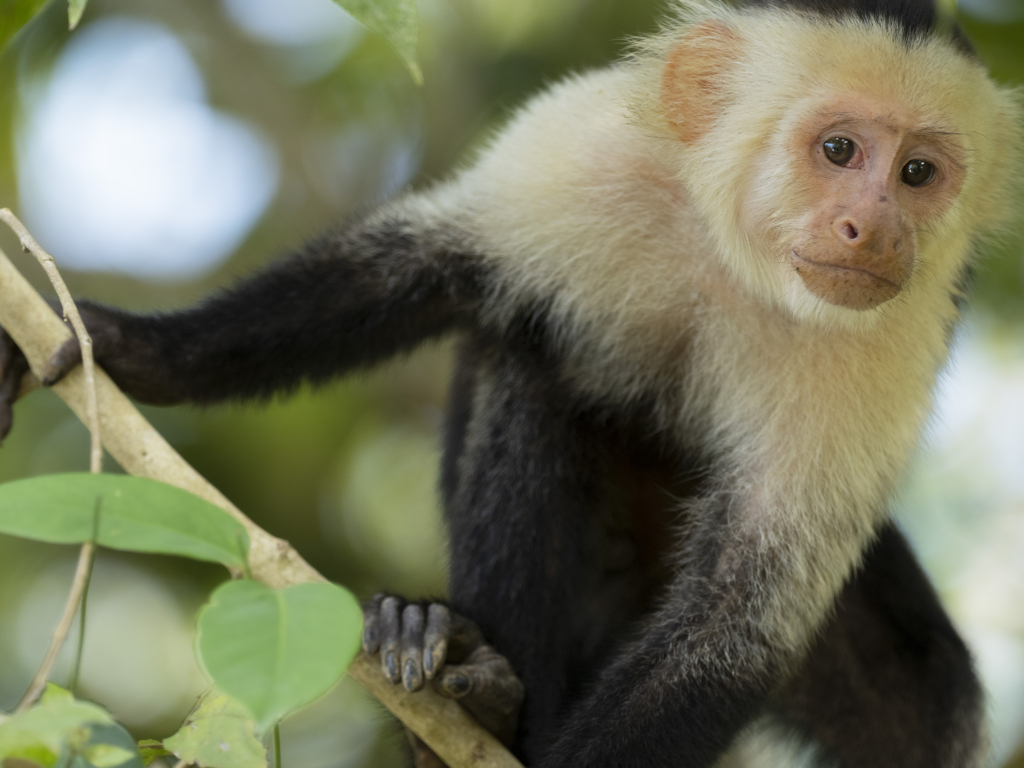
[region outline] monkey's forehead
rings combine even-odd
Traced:
[[[694,25],[713,18],[734,29],[735,55],[720,84],[728,91],[726,102],[758,101],[762,119],[775,103],[783,108],[809,96],[851,93],[874,98],[943,123],[957,123],[956,128],[969,131],[978,120],[990,119],[993,113],[1016,109],[1014,97],[994,84],[981,64],[950,36],[936,33],[910,34],[893,19],[838,14],[828,16],[774,5],[737,8],[691,0],[684,3],[680,25],[666,35],[668,48],[686,36]]]

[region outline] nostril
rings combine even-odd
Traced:
[[[858,229],[848,222],[841,227],[841,231],[846,238],[850,240],[856,240],[859,234]]]

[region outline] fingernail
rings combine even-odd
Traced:
[[[446,679],[444,684],[446,689],[453,694],[460,695],[465,693],[469,690],[470,684],[468,678],[462,675],[452,675]]]
[[[403,680],[407,690],[412,691],[418,686],[419,680],[419,675],[414,661],[410,659],[406,662],[405,669],[405,674]]]
[[[425,674],[429,677],[433,676],[434,671],[434,659],[432,651],[429,649],[425,652],[423,662]]]
[[[397,683],[399,679],[399,672],[394,653],[388,653],[385,659],[385,665],[387,669],[389,677],[392,683]]]

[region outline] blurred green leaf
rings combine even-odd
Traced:
[[[0,761],[1,768],[45,768],[45,763],[41,760],[33,759],[24,756],[18,757],[9,756]]]
[[[36,477],[0,485],[0,532],[53,543],[79,543],[91,539],[97,498],[101,499],[97,544],[115,549],[178,555],[244,569],[248,550],[248,536],[243,526],[223,510],[183,490],[155,480],[111,474],[68,473]]]
[[[91,764],[100,768],[112,768],[121,765],[133,757],[134,753],[116,745],[108,744],[96,744],[86,747],[82,752],[82,756]]]
[[[306,583],[275,591],[258,582],[246,580],[225,583],[216,590],[199,614],[197,644],[201,662],[219,688],[244,704],[255,719],[261,734],[286,714],[314,700],[325,692],[338,680],[358,651],[362,617],[358,603],[347,590],[329,583]]]
[[[338,5],[371,30],[383,36],[401,56],[417,84],[422,84],[422,73],[416,59],[419,21],[416,0],[334,0]]]
[[[94,704],[74,700],[68,692],[50,683],[37,705],[14,716],[0,724],[0,760],[5,761],[9,758],[19,758],[38,763],[46,768],[55,765],[62,752],[74,751],[88,743],[91,733],[91,726],[113,724],[113,719],[105,710]]]
[[[256,735],[256,724],[246,708],[239,702],[224,694],[212,693],[202,698],[196,708],[187,718],[179,731],[164,741],[164,746],[180,759],[203,768],[267,768],[267,751]]]
[[[47,0],[0,0],[0,47],[4,46],[22,27],[26,25],[43,6]]]
[[[143,766],[148,766],[161,757],[172,755],[173,753],[164,747],[161,741],[150,739],[145,739],[138,742],[137,747],[139,751]]]
[[[92,726],[86,742],[75,749],[65,748],[56,768],[144,768],[133,738],[124,727],[116,723]]]
[[[45,687],[40,697],[40,703],[45,706],[60,703],[74,702],[74,697],[70,690],[49,681]]]
[[[84,12],[88,0],[68,0],[68,7],[69,29],[75,30]]]

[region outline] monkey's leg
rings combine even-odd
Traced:
[[[579,660],[587,619],[581,614],[584,575],[590,564],[585,541],[595,526],[593,511],[595,493],[602,483],[598,440],[572,397],[565,391],[557,361],[547,359],[533,335],[536,325],[524,321],[521,338],[511,331],[499,348],[479,339],[464,350],[453,390],[442,476],[442,483],[451,541],[451,601],[454,609],[476,620],[488,640],[507,656],[526,689],[514,751],[529,765],[539,758],[556,733],[572,683],[571,667]]]
[[[507,745],[511,745],[518,725],[518,717],[524,694],[523,687],[508,661],[488,645],[476,624],[439,603],[407,603],[400,597],[378,594],[364,606],[363,649],[370,654],[380,654],[383,674],[394,684],[402,683],[409,691],[419,690],[427,681],[442,695],[458,700],[485,728]],[[434,768],[444,765],[430,749],[412,733],[407,731],[417,768]]]
[[[978,765],[982,757],[983,695],[969,654],[901,533],[890,524],[867,553],[862,569],[850,580],[838,599],[836,615],[827,625],[798,674],[782,690],[777,702],[784,718],[793,721],[823,747],[842,768],[967,768]]]
[[[541,768],[643,768],[672,765],[678,768],[708,768],[716,763],[743,728],[765,709],[771,695],[798,666],[867,543],[870,528],[845,528],[830,540],[817,528],[847,523],[830,508],[817,517],[789,515],[783,500],[765,499],[763,480],[721,470],[723,490],[706,494],[689,508],[687,535],[673,555],[679,566],[656,607],[635,629],[632,641],[623,644],[586,695],[568,710],[554,744],[536,764]],[[529,703],[531,681],[525,680]]]
[[[81,301],[82,316],[93,339],[96,359],[126,393],[143,402],[162,404],[265,397],[297,387],[303,381],[322,382],[353,368],[371,365],[451,329],[473,325],[488,274],[479,257],[459,247],[459,234],[453,230],[442,231],[410,220],[411,213],[395,208],[307,244],[299,253],[190,308],[168,313],[140,315]],[[6,425],[24,359],[5,334],[0,332],[0,430]],[[79,362],[78,342],[71,340],[55,355],[44,374],[45,383],[53,383]]]

